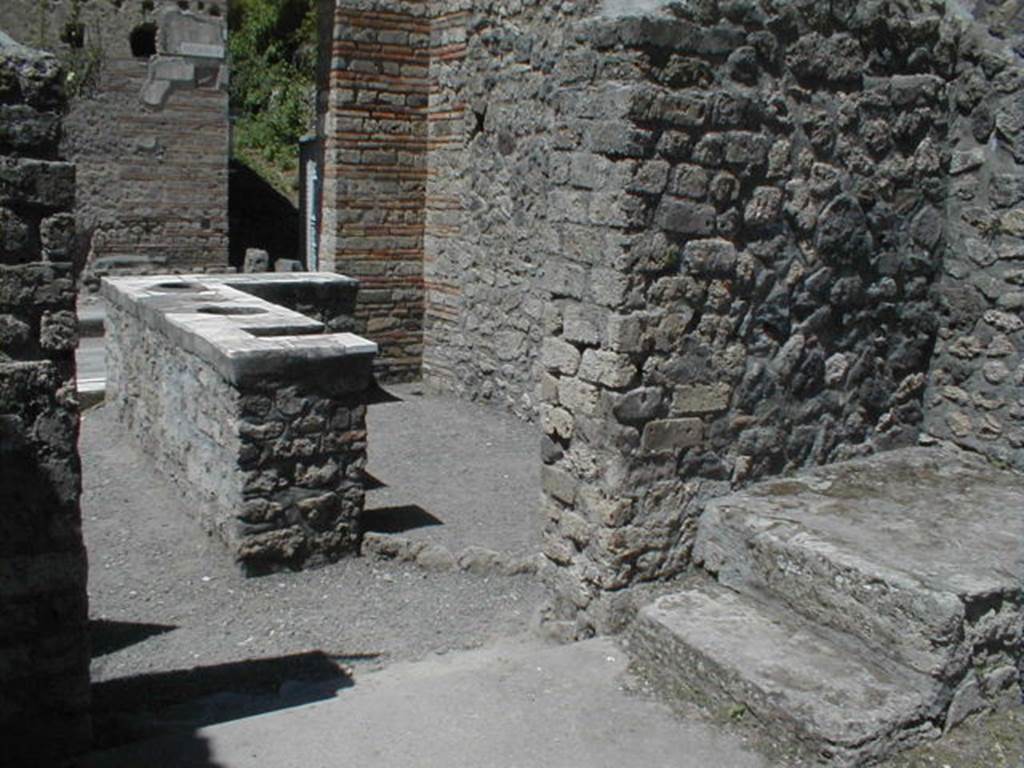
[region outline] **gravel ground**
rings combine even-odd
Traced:
[[[540,468],[539,429],[499,410],[424,390],[421,384],[389,385],[386,390],[398,399],[373,404],[368,411],[368,473],[383,485],[368,492],[364,519],[370,529],[396,534],[408,540],[430,542],[457,553],[469,546],[483,547],[519,557],[541,551]]]
[[[217,540],[207,537],[189,516],[180,495],[100,407],[84,413],[81,442],[84,469],[83,526],[89,553],[95,723],[100,748],[325,698],[352,683],[352,675],[389,664],[479,646],[530,632],[543,591],[533,577],[476,576],[455,570],[434,572],[395,562],[353,558],[323,569],[251,579],[242,578]],[[971,720],[941,740],[915,749],[883,764],[897,768],[1024,768],[1022,709]],[[415,497],[410,477],[436,484],[450,475],[403,468],[378,454],[373,467],[387,481],[391,500],[377,492],[371,507]],[[388,408],[397,419],[384,428],[414,436],[421,427],[400,404],[374,406],[373,420]],[[503,545],[503,540],[474,540],[474,528],[448,516],[444,533],[446,542]],[[732,722],[769,755],[779,755],[767,732]],[[528,546],[529,536],[510,528],[509,547]],[[804,765],[790,755],[775,761],[780,766]],[[486,485],[487,469],[477,468],[473,477]],[[472,493],[457,504],[471,512]],[[421,531],[436,537],[443,526],[430,526]],[[400,393],[408,404],[417,397],[414,390]],[[493,464],[499,475],[509,456]],[[686,703],[687,718],[699,710]],[[422,498],[435,498],[433,485]],[[438,510],[429,500],[423,508]]]
[[[291,678],[331,677],[334,662],[365,668],[471,647],[530,631],[543,590],[531,576],[476,576],[456,571],[437,573],[397,563],[352,558],[322,569],[247,579],[240,575],[218,541],[207,536],[189,515],[181,497],[101,406],[84,413],[80,447],[83,460],[83,523],[90,564],[89,590],[94,653],[92,672],[99,708],[163,707],[196,695],[210,695],[220,688],[279,692]],[[208,684],[197,686],[194,667],[210,671]]]

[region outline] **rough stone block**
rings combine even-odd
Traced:
[[[1003,174],[993,174],[990,183],[990,196],[993,203],[998,207],[1009,208],[1024,200],[1024,174]]]
[[[791,47],[786,57],[786,63],[801,80],[814,81],[822,81],[834,84],[856,83],[861,81],[867,68],[864,62],[864,54],[858,41],[851,34],[841,33],[826,37],[816,32],[800,36],[796,44]]]
[[[735,166],[762,166],[766,164],[768,155],[772,142],[768,136],[746,131],[732,131],[725,134],[724,151],[724,160],[727,164]]]
[[[55,152],[61,136],[61,123],[59,114],[51,112],[39,112],[26,105],[4,104],[0,106],[0,154],[34,154],[48,156]]]
[[[722,412],[728,408],[733,387],[726,383],[704,384],[685,385],[677,387],[674,392],[671,410],[673,414],[682,415],[701,415]]]
[[[71,311],[61,311],[51,312],[47,311],[43,315],[40,322],[40,345],[42,349],[51,352],[66,352],[73,351],[78,345],[78,324],[75,312]]]
[[[554,436],[563,440],[570,440],[574,431],[574,422],[571,414],[561,408],[541,405],[541,425],[543,430],[546,434]]]
[[[13,211],[7,208],[0,207],[0,260],[8,262],[16,262],[33,260],[39,255],[34,253],[31,228],[28,222]]]
[[[717,212],[713,206],[694,202],[665,195],[658,206],[655,216],[655,221],[657,225],[668,231],[684,235],[695,236],[707,236],[713,234]]]
[[[541,470],[542,488],[546,494],[566,504],[573,504],[579,484],[578,480],[569,473],[550,466],[543,466]]]
[[[74,282],[71,275],[71,265],[64,263],[48,263],[34,262],[10,266],[0,265],[0,309],[7,307],[18,307],[23,311],[32,305],[57,305],[72,306],[74,302]]]
[[[591,198],[586,221],[593,225],[624,228],[639,221],[634,217],[641,208],[637,203],[636,199],[621,192],[616,191],[595,193]]]
[[[758,187],[754,192],[744,211],[744,224],[748,227],[755,229],[762,229],[774,226],[781,222],[783,198],[782,190],[774,187]]]
[[[563,326],[563,337],[567,340],[576,344],[591,346],[599,345],[601,341],[601,335],[599,328],[603,325],[602,320],[607,311],[602,309],[579,304],[570,304],[565,308]]]
[[[616,270],[603,268],[593,268],[590,273],[590,295],[594,302],[604,307],[613,308],[619,307],[625,302],[630,286],[630,280],[628,276]]]
[[[587,132],[586,145],[591,151],[613,157],[643,157],[656,138],[652,132],[637,127],[629,122],[623,121],[597,122]]]
[[[248,248],[245,253],[243,267],[243,272],[248,273],[252,273],[267,272],[270,267],[270,260],[268,252],[264,250],[255,248]]]
[[[569,182],[572,186],[590,190],[596,189],[605,186],[610,167],[613,163],[603,156],[592,153],[577,152],[572,154],[569,163]]]
[[[558,338],[544,338],[541,350],[541,363],[549,370],[569,376],[574,376],[578,370],[581,358],[581,352],[574,346]]]
[[[668,91],[655,94],[652,98],[638,102],[633,109],[634,116],[643,121],[656,121],[673,128],[694,129],[702,128],[707,123],[708,113],[707,96],[701,93]]]
[[[683,250],[683,263],[687,272],[696,276],[708,278],[729,278],[734,276],[738,257],[735,246],[730,241],[719,238],[692,240],[687,243]]]
[[[29,344],[31,337],[31,328],[24,320],[13,314],[0,314],[0,348],[6,355],[18,355],[21,349]]]
[[[707,196],[709,181],[709,175],[707,171],[699,166],[687,164],[683,164],[674,168],[667,186],[667,190],[671,195],[697,200],[702,200]]]
[[[785,178],[791,174],[791,162],[792,144],[790,140],[783,138],[775,141],[770,148],[768,156],[768,162],[766,174],[769,179],[780,179]]]
[[[951,175],[958,175],[969,172],[981,167],[985,161],[985,149],[977,148],[964,151],[956,151],[952,153],[949,170]]]
[[[562,378],[558,385],[558,402],[575,415],[594,415],[597,411],[599,400],[599,391],[592,385],[575,378]]]
[[[675,419],[652,421],[645,426],[642,437],[642,448],[645,453],[657,453],[672,452],[701,445],[703,438],[703,422],[698,418],[681,418]]]
[[[628,355],[609,351],[587,349],[583,354],[578,373],[580,379],[614,389],[620,389],[630,386],[637,377],[637,369]]]
[[[670,167],[665,160],[653,160],[641,164],[638,168],[633,179],[629,185],[629,191],[644,194],[660,194],[665,188],[668,179]]]
[[[653,418],[659,411],[663,400],[661,388],[656,387],[642,387],[633,390],[617,398],[613,406],[613,413],[620,422],[629,424],[646,422]]]
[[[618,528],[628,523],[634,515],[634,504],[631,499],[619,497],[610,498],[600,489],[587,485],[583,485],[578,489],[577,498],[577,507],[587,518],[609,528]]]
[[[615,352],[631,353],[640,352],[643,344],[642,340],[643,326],[641,317],[635,314],[630,315],[610,314],[607,320],[605,333],[608,347]]]
[[[75,235],[75,216],[69,213],[61,213],[43,219],[40,225],[40,241],[43,248],[43,254],[47,261],[70,261],[74,255],[73,250]]]
[[[1002,216],[1001,221],[1002,231],[1008,235],[1015,237],[1024,237],[1024,209],[1018,208],[1006,212]]]
[[[34,205],[56,210],[67,210],[73,206],[75,195],[75,166],[70,163],[0,156],[0,205]]]
[[[555,297],[565,297],[582,299],[586,284],[586,270],[579,265],[557,262],[545,266],[545,272],[544,287]]]
[[[937,75],[929,74],[914,74],[910,75],[893,75],[888,82],[893,106],[905,108],[916,106],[928,106],[936,102],[945,90],[946,84],[945,80]]]

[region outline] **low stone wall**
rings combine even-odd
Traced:
[[[316,565],[356,551],[364,496],[362,473],[366,458],[365,391],[370,384],[375,345],[350,333],[325,333],[325,324],[254,296],[254,292],[290,294],[307,302],[335,294],[333,307],[355,298],[355,282],[337,275],[268,275],[215,278],[125,278],[104,280],[102,291],[109,302],[107,336],[108,399],[119,419],[195,503],[200,523],[220,536],[247,574]]]
[[[74,273],[67,259],[67,244],[73,232],[74,166],[59,160],[63,72],[53,58],[17,45],[0,31],[0,735],[0,761],[5,765],[55,765],[62,758],[86,750],[90,742],[88,618],[85,551],[80,528],[80,465],[77,451],[78,415],[74,381],[74,350],[77,344]]]

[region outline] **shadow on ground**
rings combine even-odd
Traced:
[[[403,398],[383,388],[378,381],[373,381],[369,388],[363,393],[362,398],[364,402],[368,405],[395,403],[403,402]]]
[[[417,504],[383,507],[365,510],[362,517],[363,530],[367,532],[386,533],[398,533],[420,528],[443,525],[444,522]]]
[[[377,658],[375,654],[335,657],[316,651],[273,658],[259,659],[121,678],[95,683],[92,687],[95,749],[102,750],[172,734],[179,736],[206,726],[332,698],[339,690],[353,686],[353,680],[344,662]],[[209,765],[184,755],[182,765]]]
[[[97,658],[142,642],[151,637],[167,633],[178,628],[173,625],[152,624],[146,623],[114,621],[102,619],[92,619],[89,623],[89,629],[92,658]]]

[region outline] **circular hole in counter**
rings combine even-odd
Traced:
[[[235,316],[265,314],[267,310],[262,308],[249,306],[215,305],[208,305],[206,306],[198,307],[195,311],[200,313],[227,316]]]
[[[198,283],[190,283],[181,281],[175,282],[165,282],[156,284],[148,288],[149,291],[164,292],[204,292],[210,289]]]

